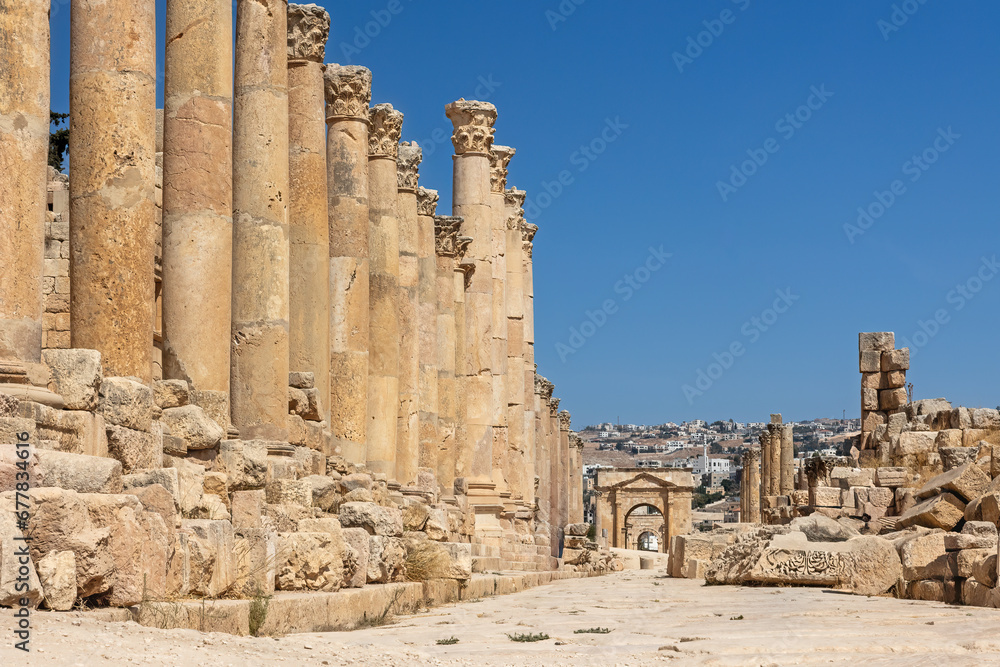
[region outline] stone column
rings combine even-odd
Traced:
[[[73,173],[70,183],[70,208],[71,346],[101,351],[104,376],[136,376],[149,384],[152,378],[154,307],[155,191],[156,33],[154,0],[71,0],[70,125],[69,150]]]
[[[369,242],[370,254],[369,277],[370,284],[369,313],[369,357],[367,457],[368,468],[373,472],[386,474],[390,480],[396,479],[397,431],[399,408],[399,229],[397,215],[397,158],[403,115],[388,104],[380,104],[371,108],[369,115],[370,126],[369,143]]]
[[[545,377],[536,374],[535,395],[536,430],[535,453],[535,472],[537,479],[536,503],[538,507],[538,515],[542,523],[548,523],[550,519],[550,473],[551,409],[551,397],[554,387]]]
[[[47,204],[47,161],[49,134],[50,64],[49,0],[14,0],[4,3],[0,15],[0,61],[3,65],[0,69],[0,190],[3,200],[0,210],[0,256],[3,266],[0,270],[0,392],[32,399],[38,388],[32,386],[32,367],[39,368],[41,362],[45,225]],[[42,385],[43,378],[35,378]]]
[[[230,423],[230,337],[232,297],[232,162],[233,28],[232,5],[229,0],[210,0],[206,2],[168,2],[166,9],[166,32],[163,131],[162,299],[164,379],[182,379],[192,384],[194,401],[223,427]]]
[[[492,310],[491,333],[492,346],[491,367],[493,378],[493,466],[492,476],[508,513],[514,511],[513,497],[515,492],[510,478],[512,453],[510,447],[508,420],[508,388],[507,296],[506,291],[507,265],[506,257],[507,235],[506,231],[508,214],[505,195],[508,164],[516,152],[513,148],[494,144],[489,150],[490,168],[490,203],[492,214],[490,256],[492,264]]]
[[[771,495],[770,482],[770,473],[771,457],[770,453],[771,447],[771,435],[768,430],[764,430],[757,436],[760,444],[761,462],[761,477],[759,494],[761,498],[762,505],[766,497]]]
[[[507,349],[507,374],[505,382],[507,391],[508,457],[505,473],[511,488],[512,497],[522,509],[531,504],[532,500],[526,461],[527,450],[526,390],[526,378],[524,356],[524,252],[522,239],[524,191],[512,188],[505,190],[505,207],[507,215],[505,222],[506,269]]]
[[[244,439],[287,440],[289,349],[289,246],[287,201],[289,192],[287,69],[287,0],[237,0],[233,153],[233,285],[231,399],[232,420]]]
[[[331,362],[330,425],[333,449],[351,463],[359,464],[367,462],[367,401],[369,366],[369,182],[368,174],[369,112],[372,76],[368,69],[355,66],[327,65],[325,75],[327,111],[327,183],[329,202],[330,321]]]
[[[795,488],[794,469],[793,425],[786,424],[781,427],[780,473],[780,480],[779,495],[790,495]]]
[[[327,184],[326,135],[324,99],[324,67],[325,47],[330,28],[330,15],[317,5],[290,4],[288,8],[287,52],[288,62],[288,147],[289,177],[288,210],[291,270],[289,276],[289,371],[311,372],[320,397],[320,412],[325,421],[329,416],[331,346],[330,337],[330,240]]]
[[[747,481],[747,491],[746,516],[743,520],[744,523],[760,523],[761,519],[760,512],[761,507],[760,484],[760,469],[759,464],[761,457],[761,450],[757,448],[749,448],[744,459],[744,476]]]
[[[454,385],[457,397],[455,403],[455,434],[454,455],[455,464],[452,474],[456,477],[468,479],[471,475],[474,453],[474,448],[464,445],[469,442],[467,421],[469,412],[468,397],[464,394],[466,386],[464,370],[468,362],[468,352],[469,342],[467,334],[466,301],[466,292],[471,284],[477,265],[465,257],[473,238],[459,235],[456,239],[456,249],[457,255],[453,275],[455,342],[455,381]],[[460,228],[464,228],[464,219],[460,217],[453,217],[459,221]]]
[[[558,557],[560,553],[560,545],[559,534],[561,517],[559,497],[562,490],[560,486],[561,481],[559,467],[560,445],[560,430],[559,407],[561,399],[553,397],[549,402],[549,419],[547,451],[547,464],[549,471],[547,479],[549,500],[549,520],[551,555]]]
[[[404,142],[399,145],[397,164],[397,214],[399,233],[399,320],[399,399],[397,437],[396,474],[398,481],[405,485],[415,482],[420,455],[419,405],[420,349],[418,309],[419,305],[419,263],[418,259],[419,231],[417,193],[419,174],[418,168],[422,158],[422,151],[415,142]]]
[[[770,437],[769,440],[769,464],[768,469],[769,477],[767,485],[769,490],[768,496],[780,496],[781,467],[781,424],[770,423],[768,427]]]
[[[439,429],[440,412],[438,356],[438,316],[439,294],[435,226],[434,217],[439,196],[437,191],[419,187],[416,194],[417,204],[417,237],[418,297],[417,315],[418,345],[418,403],[419,467],[437,471],[441,437]],[[454,314],[453,304],[449,303],[448,311]],[[447,289],[448,296],[451,297],[451,289]]]
[[[559,520],[557,526],[561,542],[565,525],[569,522],[570,502],[572,490],[571,479],[570,450],[571,416],[568,411],[564,410],[559,413],[560,430],[558,463],[559,477],[558,491],[559,511]]]
[[[495,107],[489,103],[460,100],[446,106],[446,113],[454,126],[453,143],[455,150],[453,180],[453,214],[464,218],[467,232],[473,239],[469,247],[468,256],[475,266],[465,297],[467,355],[464,367],[459,371],[464,375],[463,392],[467,412],[465,441],[458,446],[470,450],[472,465],[468,478],[470,502],[477,507],[477,515],[500,512],[499,497],[492,475],[493,466],[494,422],[492,314],[493,310],[493,279],[492,244],[493,210],[491,206],[489,153],[493,139],[493,125],[497,116]]]
[[[584,442],[576,433],[570,433],[570,495],[568,523],[584,523],[583,489],[583,465],[582,461]]]
[[[523,342],[525,406],[525,461],[526,499],[533,507],[537,508],[534,489],[536,484],[538,447],[536,423],[537,418],[536,377],[536,365],[534,360],[533,309],[533,273],[532,266],[533,238],[538,226],[523,221],[521,233],[522,242],[523,298],[522,324]]]

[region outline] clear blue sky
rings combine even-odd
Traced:
[[[442,107],[458,97],[488,99],[499,107],[496,142],[517,147],[508,182],[528,191],[539,230],[535,240],[536,359],[579,427],[606,419],[648,423],[696,418],[760,421],[779,410],[792,419],[859,414],[858,331],[891,330],[919,345],[909,377],[918,398],[943,396],[971,406],[998,404],[1000,277],[977,284],[982,258],[1000,254],[998,165],[1000,128],[1000,4],[984,0],[959,3],[867,0],[765,3],[760,0],[633,2],[564,0],[559,15],[560,0],[508,0],[502,3],[416,0],[322,1],[334,20],[327,61],[367,65],[374,71],[374,102],[390,102],[405,113],[404,137],[425,144],[422,184],[442,191],[441,213],[450,210],[451,144],[432,142],[435,130],[451,130]],[[68,1],[53,0],[53,108],[68,109]],[[576,350],[571,332],[610,299],[612,314]],[[344,56],[374,12],[384,20],[369,44]],[[751,318],[770,320],[777,290],[791,290],[791,303],[764,332]],[[879,212],[877,190],[890,205],[864,229],[844,230],[857,222],[859,206]],[[743,351],[722,374],[709,365],[736,343]],[[762,163],[743,183],[730,170],[754,156]],[[640,268],[660,246],[672,256],[655,272]],[[700,395],[685,394],[684,384],[698,389],[699,370],[718,376]],[[944,322],[932,336],[913,336],[937,313]],[[647,280],[629,298],[625,275]],[[545,182],[553,192],[563,171],[562,193],[546,199]],[[934,164],[913,163],[927,148]],[[953,290],[971,280],[969,296]],[[164,2],[157,0],[161,34]]]

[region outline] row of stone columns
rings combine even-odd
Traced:
[[[741,493],[742,507],[745,517],[756,517],[743,519],[752,522],[759,521],[762,508],[776,506],[777,500],[767,500],[783,496],[789,496],[795,488],[794,463],[793,424],[782,424],[781,414],[771,414],[771,420],[766,429],[759,434],[760,449],[755,451],[760,460],[759,474],[756,470],[757,466],[756,457],[752,463],[753,470],[748,470],[747,453],[744,459],[744,486]],[[746,486],[751,478],[755,480],[752,486]]]
[[[445,108],[454,125],[453,216],[436,216],[437,192],[418,186],[419,146],[401,141],[403,115],[387,103],[370,106],[372,77],[366,68],[323,64],[330,16],[316,5],[288,5],[286,0],[237,0],[235,14],[229,1],[168,2],[166,24],[163,150],[163,374],[190,383],[194,400],[235,437],[287,442],[289,370],[312,373],[321,398],[320,413],[330,432],[329,450],[403,485],[413,484],[421,467],[433,470],[447,489],[460,477],[483,528],[540,507],[556,545],[562,525],[582,514],[581,459],[549,382],[536,376],[534,360],[532,241],[537,228],[523,220],[524,192],[507,186],[507,168],[515,149],[492,145],[497,109],[486,102],[459,100]],[[151,382],[153,365],[155,210],[155,9],[152,0],[129,3],[72,0],[71,159],[72,345],[101,351],[105,375],[132,376]],[[0,383],[59,405],[41,374],[41,288],[49,93],[48,1],[15,0],[0,13],[4,67],[0,98],[0,174],[9,203],[0,212]]]

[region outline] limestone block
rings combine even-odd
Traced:
[[[321,453],[332,451],[329,443],[330,439],[329,427],[327,422],[305,421],[306,438],[305,445],[312,450]],[[322,473],[322,470],[316,472]]]
[[[305,519],[314,518],[313,509],[297,505],[265,504],[263,509],[264,515],[262,520],[266,529],[276,532],[293,532],[298,530],[298,523]]]
[[[262,489],[266,482],[268,467],[266,442],[257,440],[250,441],[230,440],[224,440],[220,442],[219,453],[215,460],[214,469],[227,474],[230,490],[245,490]]]
[[[980,441],[991,436],[992,431],[987,429],[964,429],[963,434],[962,445],[965,447],[971,447],[978,446]]]
[[[297,446],[292,457],[303,465],[303,473],[306,475],[323,475],[326,468],[326,463],[324,455],[320,452],[304,446]]]
[[[64,409],[92,411],[97,408],[99,392],[102,383],[101,356],[97,350],[77,349],[47,349],[42,351],[42,358],[50,371],[48,388],[63,397]]]
[[[23,459],[18,456],[19,448],[13,444],[8,445],[0,445],[0,493],[17,490],[18,474],[24,472],[17,464],[22,463],[26,466],[32,486],[47,486],[45,474],[38,464],[37,452],[42,451],[35,448],[20,448],[28,457]]]
[[[35,451],[37,457],[40,477],[33,480],[34,484],[39,486],[38,479],[44,479],[46,485],[59,487],[83,493],[100,493],[117,494],[123,491],[122,464],[118,461],[113,459],[48,450],[39,449]]]
[[[161,380],[153,382],[154,400],[155,404],[162,409],[178,408],[188,405],[191,399],[189,386],[186,381],[175,379],[169,380]]]
[[[447,510],[443,509],[432,509],[429,514],[424,530],[427,535],[428,539],[436,541],[443,541],[447,539],[449,530],[449,519]]]
[[[310,389],[315,387],[315,382],[314,373],[310,372],[290,372],[288,384],[291,387],[299,389]]]
[[[145,432],[150,431],[154,404],[152,389],[136,379],[124,377],[110,377],[103,379],[99,392],[100,409],[108,426],[112,425]]]
[[[806,517],[799,517],[792,520],[790,526],[792,530],[799,531],[805,534],[808,541],[813,542],[843,542],[860,534],[858,531],[842,524],[833,519],[821,514],[813,514]]]
[[[276,589],[289,591],[295,590],[337,591],[342,586],[344,577],[343,557],[344,543],[342,539],[337,539],[331,532],[295,532],[278,534],[278,565],[276,569]]]
[[[339,508],[340,497],[339,492],[339,483],[338,481],[324,475],[310,475],[300,481],[310,484],[311,490],[312,506],[319,508],[326,512],[336,513]]]
[[[831,473],[831,485],[837,485],[839,481],[840,488],[844,489],[848,489],[852,487],[869,487],[874,485],[874,469],[860,468],[835,467]]]
[[[342,502],[358,502],[371,503],[375,502],[374,494],[370,490],[362,488],[356,488],[343,495]]]
[[[878,467],[875,472],[875,482],[878,486],[883,487],[893,488],[901,486],[906,483],[906,477],[907,473],[906,468],[898,467]]]
[[[402,538],[373,534],[369,538],[369,557],[367,569],[367,583],[387,583],[405,580],[405,564],[406,552]]]
[[[951,448],[962,447],[963,433],[961,429],[945,429],[943,430],[937,431],[937,445],[939,449],[943,447]]]
[[[937,432],[929,431],[920,432],[918,431],[909,431],[901,433],[897,449],[897,454],[902,455],[918,455],[936,451],[936,446]]]
[[[959,407],[957,408],[953,408],[951,412],[950,427],[953,429],[965,429],[972,428],[972,415],[968,408]]]
[[[21,401],[18,410],[19,416],[32,419],[36,425],[38,438],[45,440],[53,440],[58,442],[57,450],[95,456],[108,456],[108,450],[105,421],[102,414],[84,411],[58,410],[36,403]]]
[[[967,522],[982,522],[983,520],[981,504],[982,497],[973,500],[967,504],[964,516]]]
[[[303,417],[305,420],[317,422],[322,420],[322,401],[319,389],[313,388],[300,390],[306,395],[306,403],[297,414]]]
[[[583,523],[575,523],[573,524],[568,524],[565,528],[565,534],[575,536],[586,536],[589,530],[589,524]]]
[[[394,507],[383,507],[373,503],[353,502],[345,502],[340,505],[339,514],[341,523],[345,528],[352,527],[361,527],[366,529],[370,535],[389,536],[401,536],[403,532],[403,525],[402,512]]]
[[[192,518],[204,504],[204,478],[206,470],[204,466],[188,459],[180,459],[172,458],[169,462],[171,467],[176,470],[177,482],[177,488],[176,497],[182,513],[184,517]]]
[[[984,494],[991,481],[989,477],[978,468],[975,463],[969,462],[936,476],[927,482],[916,494],[917,499],[924,499],[942,492],[950,492],[966,503]]]
[[[232,522],[235,533],[239,535],[259,533],[263,531],[262,516],[265,503],[265,492],[261,489],[251,491],[237,491],[232,494],[231,501]]]
[[[44,603],[50,609],[58,611],[67,611],[72,609],[76,599],[77,591],[76,582],[75,559],[73,551],[52,551],[39,561],[37,569],[38,578],[44,592]]]
[[[907,394],[905,389],[898,388],[896,389],[890,389],[880,390],[879,395],[879,408],[883,410],[895,410],[905,406],[908,399]]]
[[[162,421],[169,427],[171,435],[183,438],[187,443],[188,449],[198,450],[211,449],[215,448],[226,435],[225,430],[207,415],[203,409],[196,405],[186,405],[181,407],[168,408],[163,410]]]
[[[950,604],[958,604],[960,600],[960,587],[957,582],[953,581],[921,580],[923,581],[914,581],[910,583],[908,591],[910,599],[928,601],[935,601]]]
[[[369,534],[364,528],[344,528],[342,532],[347,549],[350,554],[350,559],[353,565],[353,569],[345,568],[344,587],[351,588],[360,588],[366,584],[369,558]],[[345,556],[345,563],[349,560]]]
[[[803,506],[809,504],[809,499],[808,490],[793,490],[790,499],[791,505],[796,506]]]
[[[879,390],[863,388],[861,392],[861,398],[862,410],[874,411],[879,409]]]
[[[166,488],[159,484],[132,489],[133,494],[138,498],[144,510],[155,513],[160,515],[167,529],[168,542],[172,543],[176,529],[181,517],[175,498]]]
[[[983,408],[976,408],[971,411],[972,428],[981,430],[994,429],[1000,427],[1000,413],[997,409]]]
[[[971,572],[971,577],[984,586],[992,587],[996,587],[998,582],[998,556],[995,551],[991,553],[987,550],[984,557],[976,560],[972,565]]]
[[[984,495],[977,499],[978,503],[981,520],[995,524],[1000,523],[1000,492],[992,492]]]
[[[155,485],[160,485],[174,497],[174,503],[179,508],[180,487],[177,468],[170,467],[168,468],[160,468],[141,473],[135,473],[122,476],[122,485],[124,492],[141,489]]]
[[[309,399],[305,391],[301,389],[293,387],[289,387],[288,392],[288,413],[303,416],[308,410]]]
[[[302,462],[292,457],[278,456],[268,456],[266,460],[267,464],[267,473],[266,480],[268,483],[279,480],[296,480],[303,476],[305,468]]]
[[[859,350],[864,351],[876,351],[880,352],[893,350],[895,346],[894,336],[894,332],[864,332],[859,334]]]
[[[945,537],[945,546],[948,551],[958,551],[974,549],[991,549],[993,554],[997,552],[997,535],[987,536],[973,535],[961,533],[947,533]],[[984,523],[982,522],[968,522],[971,523]]]
[[[951,558],[946,550],[944,540],[944,533],[938,532],[917,535],[903,541],[898,548],[903,568],[903,577],[909,581],[925,579],[938,579],[953,578],[957,573],[957,561]]]
[[[418,502],[411,502],[403,508],[402,515],[403,527],[404,531],[423,531],[429,518],[430,508],[426,504]]]
[[[300,416],[296,414],[288,414],[286,421],[286,425],[288,432],[288,442],[293,445],[305,446],[308,438],[305,420]]]
[[[900,515],[899,526],[903,528],[915,525],[931,528],[938,528],[949,531],[957,525],[964,517],[965,503],[951,493],[943,493],[927,499],[913,506]]]
[[[163,452],[166,455],[178,457],[186,457],[188,450],[187,443],[184,439],[174,436],[165,434],[162,436]]]
[[[30,418],[18,417],[0,417],[0,445],[13,445],[19,442],[24,441],[34,443],[38,441],[38,436],[36,430],[36,424]],[[27,433],[26,441],[18,437],[22,436]]]
[[[141,431],[115,425],[108,424],[106,428],[109,455],[121,462],[124,473],[130,473],[162,466],[162,439],[146,431]]]
[[[906,373],[902,370],[895,370],[880,374],[884,380],[885,388],[904,388],[906,383]]]
[[[195,595],[214,597],[221,595],[236,583],[237,567],[234,535],[232,525],[228,520],[186,519],[181,521],[181,531],[187,535],[188,549],[190,556],[190,592]]]
[[[879,372],[881,367],[881,353],[877,351],[861,351],[859,355],[859,368],[860,372],[865,373]]]
[[[910,363],[910,353],[909,348],[902,348],[900,349],[883,351],[881,355],[881,372],[900,371],[905,371],[909,369]]]
[[[862,375],[862,388],[876,390],[888,388],[884,380],[885,376],[879,372],[864,372]]]
[[[0,605],[11,607],[19,606],[21,598],[27,598],[29,608],[37,608],[42,599],[43,592],[34,564],[38,555],[37,551],[31,551],[31,559],[27,558],[23,555],[26,550],[30,550],[30,546],[23,540],[24,534],[18,529],[15,514],[15,492],[0,493]],[[23,585],[23,579],[19,583],[19,570],[23,565],[28,570],[26,591],[19,590]],[[74,582],[73,590],[75,599],[76,588]]]
[[[961,601],[963,605],[972,606],[994,608],[1000,605],[1000,592],[992,587],[986,586],[976,580],[972,579],[962,583],[962,597]]]
[[[887,424],[888,416],[885,412],[869,411],[867,412],[863,412],[862,425],[863,431],[872,432],[880,425]]]
[[[306,480],[277,480],[267,484],[265,488],[267,503],[272,504],[295,505],[306,507],[312,507],[312,485]]]
[[[841,507],[841,489],[837,487],[817,486],[809,488],[810,504],[817,507]]]
[[[275,591],[278,551],[278,534],[271,532],[260,531],[236,534],[234,538],[237,564],[237,587],[245,597],[262,594],[269,595]]]
[[[358,488],[363,488],[367,490],[371,490],[373,483],[371,475],[364,473],[354,473],[342,477],[340,481],[345,493],[346,493]]]

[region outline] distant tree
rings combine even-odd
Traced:
[[[68,148],[69,128],[65,127],[58,129],[62,125],[66,124],[69,114],[58,113],[50,110],[50,126],[57,129],[50,130],[50,139],[48,155],[48,164],[59,172],[63,172],[63,160]]]
[[[726,495],[731,495],[735,494],[738,490],[738,486],[739,482],[729,479],[725,479],[721,481],[721,486],[722,486]]]
[[[723,454],[724,450],[722,446],[718,442],[714,442],[710,444],[709,449],[710,454]]]

